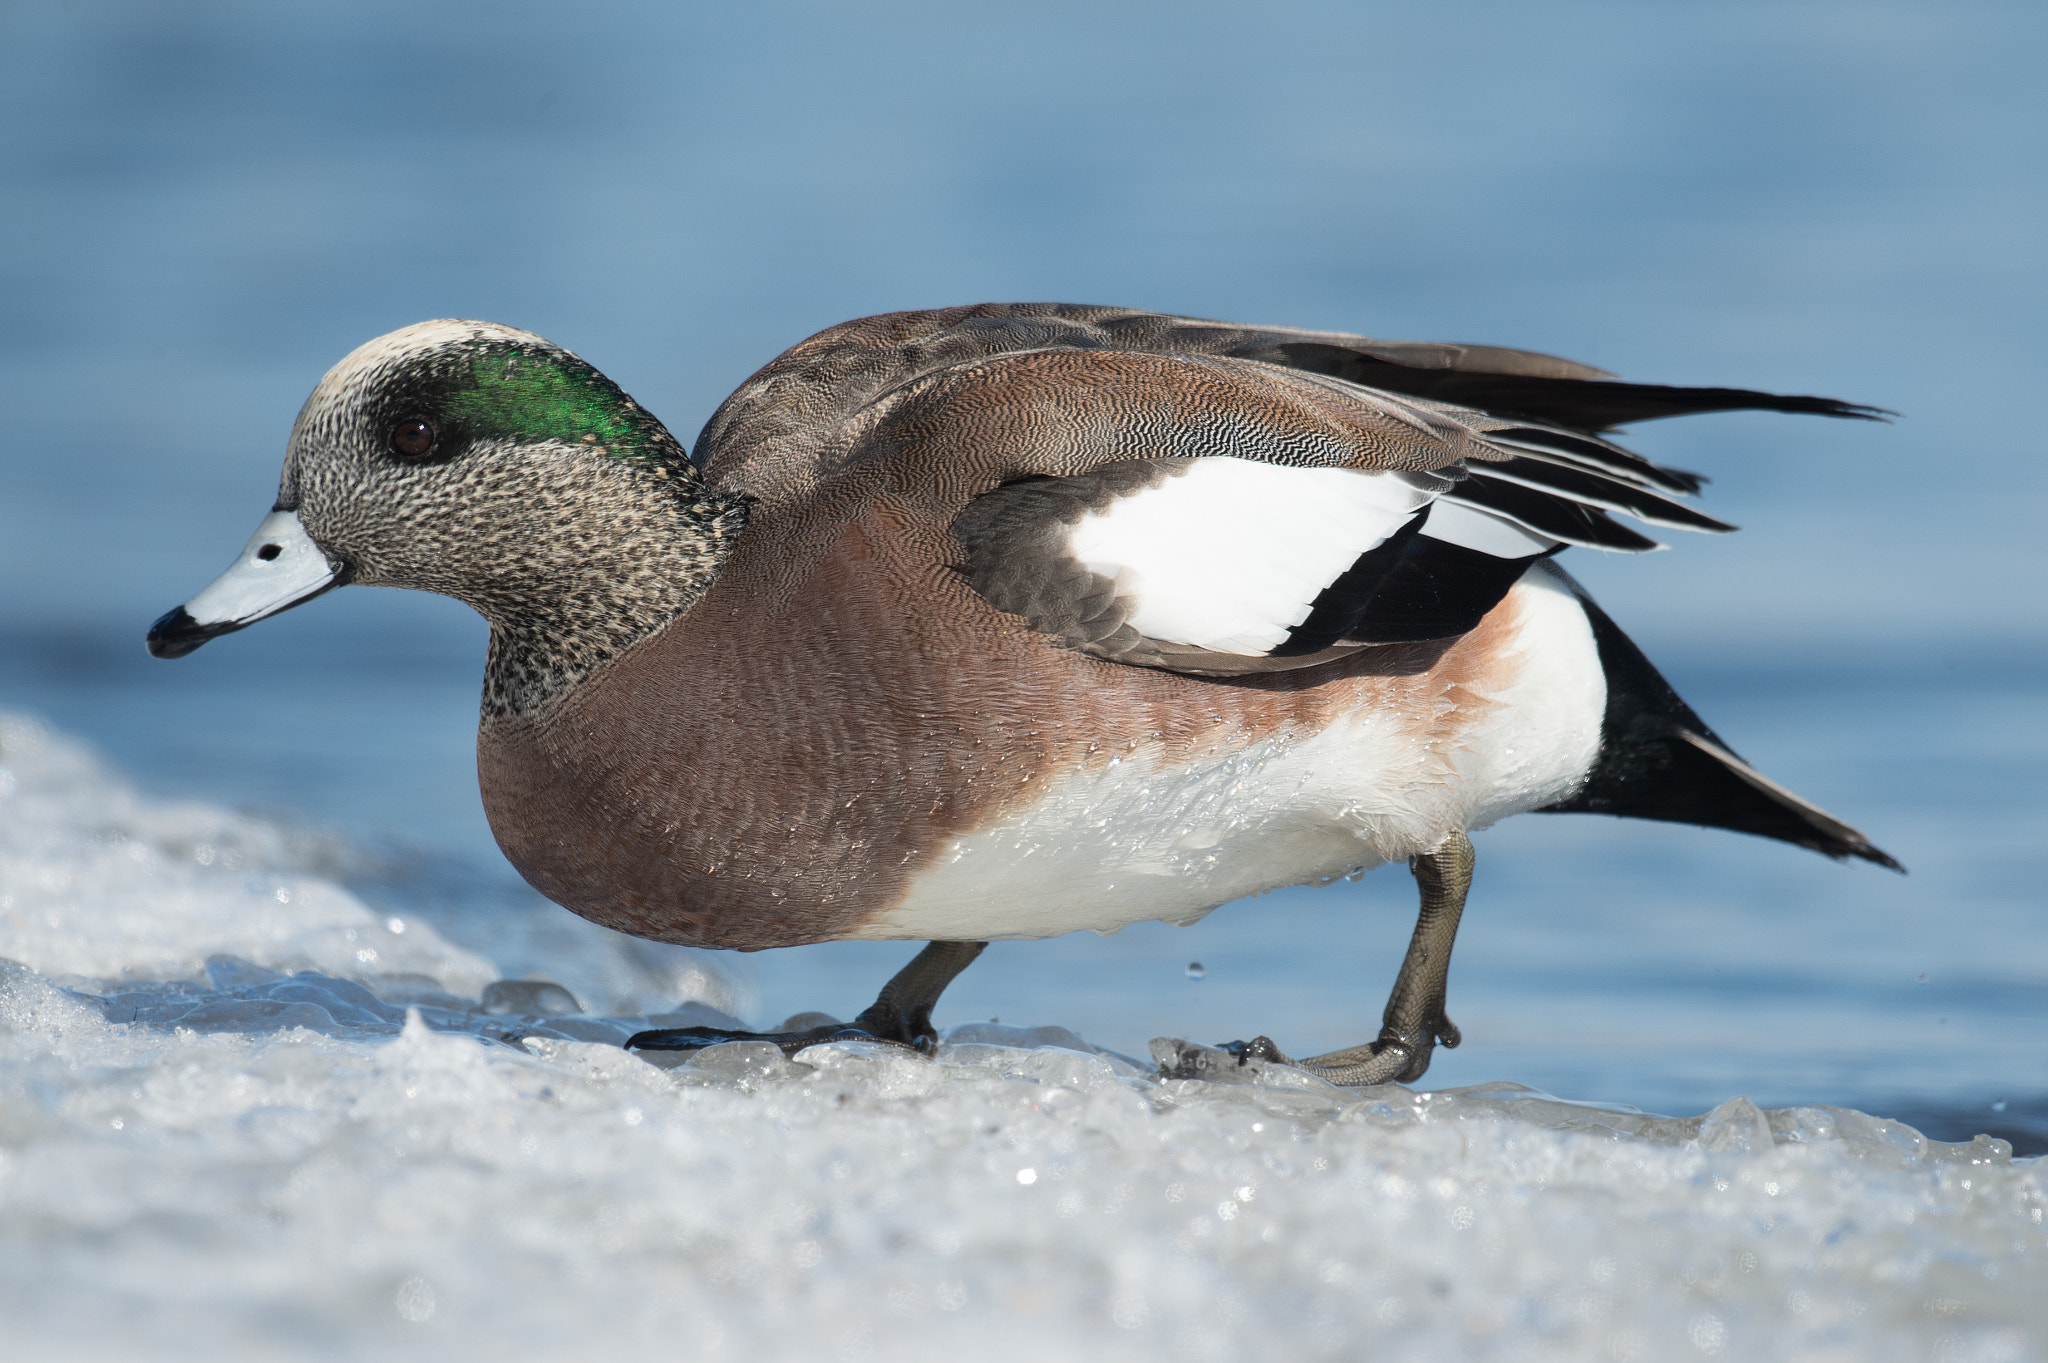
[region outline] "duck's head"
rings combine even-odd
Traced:
[[[701,558],[691,535],[678,535],[677,515],[700,522],[706,509],[685,452],[661,423],[581,358],[530,333],[490,323],[444,319],[404,328],[362,345],[328,372],[307,400],[293,428],[277,501],[233,566],[203,591],[155,622],[146,640],[152,655],[170,659],[348,582],[432,590],[469,602],[499,628],[553,629],[549,617],[576,607],[593,614],[592,592],[674,613],[673,554]],[[565,638],[590,622],[560,629]]]

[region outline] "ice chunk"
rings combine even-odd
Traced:
[[[1735,1097],[1715,1108],[1702,1122],[1696,1139],[1703,1150],[1754,1152],[1768,1151],[1774,1144],[1771,1126],[1763,1113],[1746,1097]]]
[[[792,1057],[794,1062],[825,1073],[835,1081],[856,1081],[873,1096],[886,1098],[921,1097],[945,1081],[942,1069],[923,1056],[902,1046],[873,1041],[843,1040],[808,1046]]]
[[[498,1015],[509,1014],[534,1017],[581,1013],[583,1007],[569,991],[551,981],[535,980],[498,980],[484,988],[481,998],[481,1008],[485,1013]]]
[[[1344,1092],[1319,1076],[1298,1067],[1263,1059],[1248,1052],[1240,1053],[1169,1038],[1156,1038],[1150,1045],[1151,1053],[1161,1072],[1178,1081],[1191,1081],[1214,1085],[1244,1085],[1291,1089],[1334,1097]],[[1356,1094],[1370,1090],[1352,1090]]]
[[[224,991],[253,986],[259,986],[280,978],[282,972],[227,954],[216,954],[207,958],[204,966],[205,976],[214,989]]]
[[[644,1053],[652,1062],[661,1063],[656,1057],[678,1057],[681,1062],[681,1078],[697,1083],[724,1085],[750,1092],[764,1084],[789,1079],[809,1072],[811,1067],[790,1062],[775,1043],[762,1041],[742,1041],[725,1043],[690,1052]]]

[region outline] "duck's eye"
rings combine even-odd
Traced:
[[[393,452],[404,458],[419,458],[428,454],[437,442],[437,431],[432,423],[422,418],[411,417],[399,421],[392,430],[389,443]]]

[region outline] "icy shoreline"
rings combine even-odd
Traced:
[[[587,956],[566,963],[587,999],[488,988],[504,966],[354,899],[332,872],[348,854],[216,809],[144,801],[72,743],[11,719],[0,725],[0,971],[0,1321],[23,1356],[272,1357],[537,1357],[619,1347],[693,1358],[1088,1357],[2021,1359],[2041,1357],[2048,1319],[2043,1167],[1988,1139],[1955,1146],[1844,1108],[1757,1109],[1742,1098],[1687,1120],[1562,1102],[1506,1084],[1420,1094],[1394,1086],[1348,1093],[1286,1070],[1244,1084],[1172,1081],[1057,1028],[957,1026],[934,1061],[864,1045],[816,1047],[790,1062],[766,1046],[723,1046],[668,1069],[616,1049],[642,1021],[739,1010],[714,974]]]

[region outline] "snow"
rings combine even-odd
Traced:
[[[72,741],[14,717],[0,720],[0,1136],[0,1308],[9,1358],[642,1357],[705,1359],[972,1358],[2041,1359],[2048,1336],[2042,1166],[1987,1138],[1961,1146],[1843,1108],[1760,1110],[1741,1097],[1684,1120],[1569,1102],[1505,1084],[1424,1094],[1396,1086],[1345,1092],[1285,1068],[1216,1069],[1217,1081],[1161,1081],[1149,1062],[1101,1051],[1061,1027],[956,1026],[934,1061],[871,1045],[823,1045],[790,1060],[761,1043],[721,1046],[670,1067],[624,1053],[615,1044],[648,1019],[711,1020],[745,1005],[712,958],[644,953],[561,923],[507,922],[497,956],[453,944],[428,922],[371,908],[347,888],[358,851],[246,815],[144,798]]]

